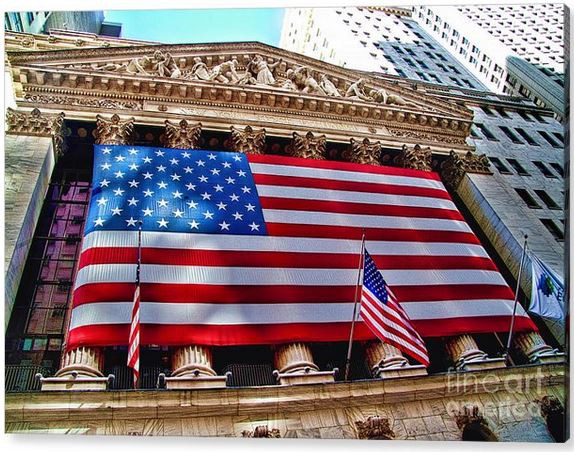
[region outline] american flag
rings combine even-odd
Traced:
[[[140,324],[139,320],[140,316],[140,289],[139,284],[137,281],[134,296],[132,310],[132,314],[128,346],[127,366],[133,369],[133,380],[134,388],[138,388],[140,361]]]
[[[138,220],[142,220],[140,344],[176,345],[185,344],[224,345],[268,344],[296,341],[347,341],[350,329],[362,231],[365,227],[372,256],[422,337],[509,330],[514,295],[452,201],[436,173],[405,169],[277,156],[208,151],[95,145],[92,191],[75,284],[67,347],[128,345],[137,255]],[[355,340],[374,339],[374,335],[363,322],[357,322]],[[519,309],[516,326],[521,331],[535,328],[523,310]]]
[[[377,268],[369,253],[365,249],[363,282],[362,286],[360,315],[372,331],[381,341],[391,344],[403,352],[414,358],[427,367],[429,366],[429,356],[423,340],[413,327],[408,316],[394,297],[387,285],[381,273]]]

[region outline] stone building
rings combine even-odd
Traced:
[[[127,144],[264,153],[406,167],[439,173],[459,207],[512,283],[520,237],[502,217],[505,203],[517,203],[504,178],[477,149],[485,139],[473,131],[473,108],[507,108],[513,119],[548,114],[529,103],[429,86],[393,76],[370,75],[258,43],[161,45],[81,35],[82,45],[68,37],[29,35],[22,39],[14,32],[7,41],[8,74],[12,83],[13,107],[7,111],[6,160],[6,359],[7,365],[6,428],[8,432],[259,437],[559,441],[565,440],[565,363],[544,331],[515,334],[509,366],[500,356],[503,347],[494,334],[464,335],[428,340],[433,365],[427,372],[411,364],[395,347],[379,343],[358,343],[349,382],[334,371],[343,364],[345,344],[292,343],[276,347],[207,347],[193,344],[176,348],[148,346],[142,356],[142,390],[130,390],[125,347],[84,347],[64,352],[63,346],[91,178],[93,144]],[[558,266],[560,246],[548,247],[554,237],[542,226],[542,236],[533,238],[533,247],[545,241],[544,249]],[[274,70],[258,81],[247,69],[252,61]],[[521,209],[537,225],[538,218],[525,206]],[[351,96],[352,90],[366,90],[370,96]]]

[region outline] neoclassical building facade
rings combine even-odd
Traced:
[[[343,381],[337,371],[345,344],[310,344],[298,342],[231,350],[194,344],[176,347],[148,346],[142,362],[143,390],[130,390],[125,347],[83,347],[65,351],[73,285],[89,195],[94,144],[156,146],[184,149],[207,149],[392,166],[437,172],[512,285],[520,255],[491,214],[498,206],[487,196],[503,189],[487,158],[470,143],[474,112],[455,96],[419,87],[406,80],[368,75],[258,43],[166,45],[126,41],[81,33],[55,32],[48,36],[8,33],[6,73],[11,85],[13,102],[6,113],[6,299],[7,373],[6,423],[8,432],[57,431],[62,433],[264,437],[554,441],[563,438],[557,433],[564,418],[565,382],[564,356],[544,331],[515,334],[510,362],[501,357],[502,345],[494,334],[452,336],[428,342],[433,364],[427,371],[411,363],[398,349],[383,343],[361,343],[352,366],[352,381]]]

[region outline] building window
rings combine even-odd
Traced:
[[[559,140],[562,145],[564,144],[564,138],[562,134],[557,132],[553,132],[553,135]]]
[[[536,201],[530,194],[527,189],[515,188],[516,193],[519,195],[529,208],[534,209],[540,209],[541,207]]]
[[[544,163],[540,161],[533,161],[533,163],[542,173],[545,177],[552,178],[556,178],[556,177]]]
[[[31,25],[34,20],[34,14],[31,12],[27,12],[26,15],[27,21],[29,26],[30,25]]]
[[[488,140],[495,141],[499,141],[484,125],[480,123],[476,123],[476,125],[481,132]]]
[[[549,219],[540,219],[540,220],[551,234],[553,235],[556,240],[560,242],[564,240],[564,234],[562,230],[556,225],[553,220]]]
[[[550,163],[550,167],[551,165],[561,177],[564,177],[564,172],[563,168],[560,164],[556,163]]]
[[[495,108],[495,109],[499,114],[502,117],[508,118],[509,116],[507,112],[502,108]]]
[[[532,118],[525,112],[521,110],[518,110],[517,112],[525,121],[529,122],[533,122]]]
[[[494,112],[489,108],[486,106],[480,106],[481,110],[486,114],[489,116],[495,116]]]
[[[518,174],[522,176],[528,176],[529,174],[516,159],[512,159],[506,158],[507,162],[514,168],[517,173]]]
[[[520,128],[515,128],[515,129],[524,139],[528,144],[536,146],[540,146],[539,145],[524,129]]]
[[[507,127],[503,126],[499,126],[499,129],[514,143],[519,144],[523,144],[521,140],[514,134],[512,130]]]
[[[501,174],[512,174],[512,172],[504,165],[500,159],[493,157],[488,157],[491,162]]]
[[[544,191],[542,190],[533,190],[536,194],[544,203],[550,209],[556,210],[560,210],[561,209],[559,205]]]
[[[556,141],[553,137],[544,131],[538,131],[539,135],[541,135],[548,143],[554,147],[559,148],[563,147],[562,146],[561,144]]]

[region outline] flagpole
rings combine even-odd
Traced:
[[[136,278],[136,291],[140,291],[140,283],[141,261],[141,253],[142,231],[142,227],[143,221],[140,219],[138,222],[138,253],[137,257]],[[138,365],[137,374],[134,375],[134,389],[139,389],[140,384],[139,377],[139,355],[138,358]],[[138,348],[140,348],[139,341],[139,336],[138,339]],[[138,295],[141,300],[141,292]],[[133,317],[133,311],[132,314]]]
[[[522,271],[526,255],[527,245],[527,241],[528,237],[525,233],[524,238],[524,244],[521,257],[519,270],[516,285],[515,296],[510,328],[506,348],[504,354],[506,360],[511,360],[509,353],[513,332],[515,322],[515,318],[518,302],[520,286],[521,279],[522,275]]]
[[[349,342],[345,367],[345,373],[344,378],[347,382],[349,374],[351,358],[353,337],[356,318],[358,300],[359,298],[359,288],[361,283],[360,278],[363,265],[364,254],[365,244],[365,239],[366,237],[365,230],[364,227],[362,233],[361,248],[358,267],[357,280],[355,291],[353,315],[352,320]]]

